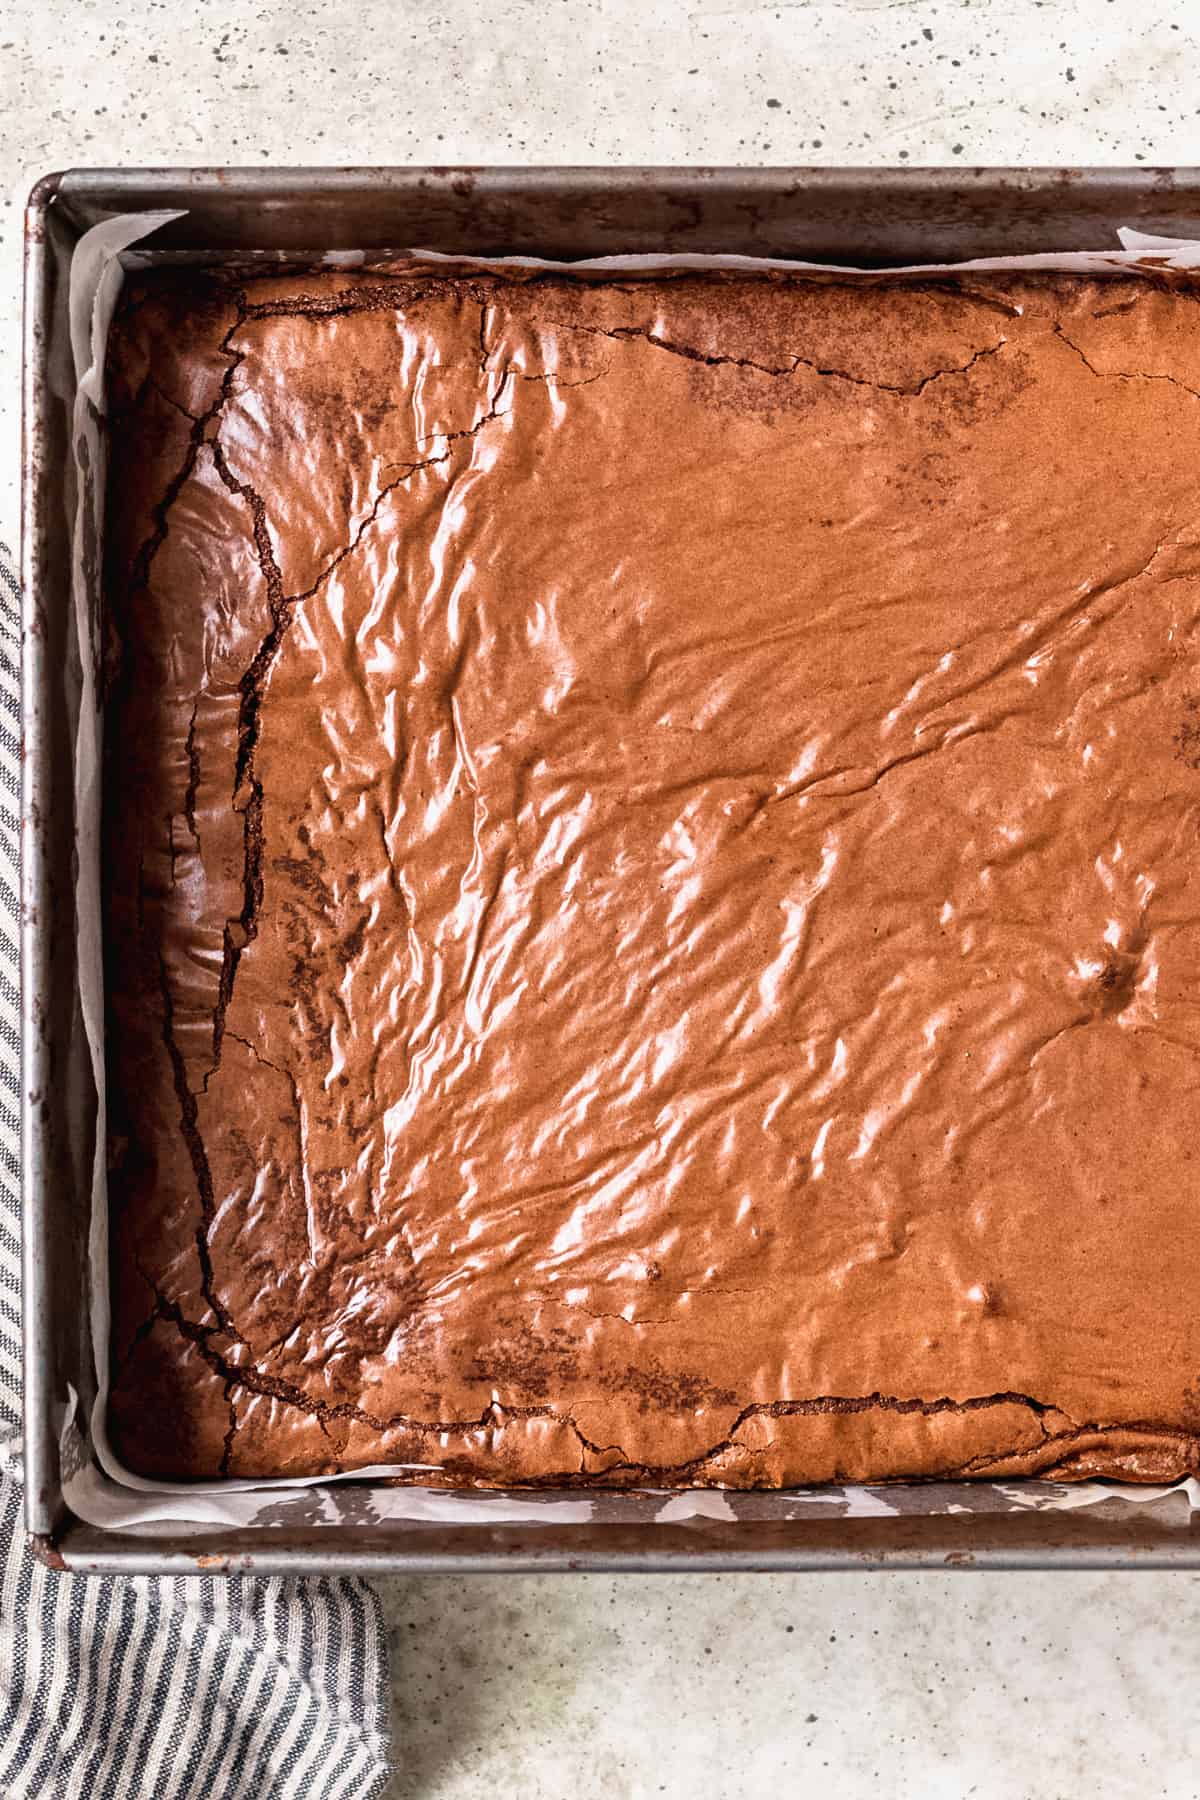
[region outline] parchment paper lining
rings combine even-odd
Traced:
[[[110,1328],[103,989],[100,889],[100,781],[103,725],[95,681],[100,639],[100,563],[105,477],[104,372],[109,329],[126,268],[154,263],[154,253],[131,248],[181,213],[157,212],[117,216],[85,232],[74,251],[70,281],[70,325],[77,384],[72,436],[79,491],[73,543],[73,597],[83,675],[75,760],[78,988],[98,1098],[90,1231],[90,1317],[97,1392],[89,1423],[82,1425],[75,1390],[67,1391],[61,1437],[65,1499],[75,1515],[93,1525],[152,1535],[182,1524],[201,1532],[231,1527],[393,1521],[468,1524],[582,1524],[609,1510],[602,1499],[569,1495],[438,1491],[421,1486],[379,1486],[385,1477],[416,1472],[422,1465],[377,1465],[336,1477],[187,1484],[147,1480],[121,1467],[106,1434]],[[1190,1478],[1171,1487],[1026,1481],[825,1487],[753,1496],[708,1488],[634,1497],[639,1515],[659,1522],[826,1513],[845,1517],[1036,1510],[1069,1510],[1114,1500],[1200,1510],[1200,1481]],[[902,273],[927,276],[1029,271],[1101,275],[1200,271],[1200,242],[1120,230],[1118,251],[1057,252],[865,271],[842,266],[737,256],[663,255],[615,256],[565,263],[526,257],[471,258],[422,249],[389,253],[386,260],[465,271],[558,272],[592,276],[718,271],[832,274],[863,279]],[[383,252],[342,251],[320,258],[326,267],[356,267],[385,258]]]

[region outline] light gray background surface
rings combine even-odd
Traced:
[[[0,535],[15,541],[17,523],[20,219],[23,197],[37,174],[74,164],[510,162],[949,163],[1200,163],[1200,1],[1072,0],[694,0],[295,0],[0,0]],[[650,1800],[774,1800],[793,1795],[848,1800],[1073,1800],[1082,1789],[1108,1800],[1200,1797],[1200,1577],[959,1575],[393,1580],[383,1586],[391,1626],[399,1769],[388,1800]]]

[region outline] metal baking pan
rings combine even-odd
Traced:
[[[157,233],[155,247],[217,259],[415,245],[476,254],[528,253],[562,258],[635,251],[755,253],[872,265],[1111,245],[1120,223],[1167,235],[1200,237],[1200,170],[457,169],[81,170],[45,177],[31,193],[26,222],[23,535],[24,613],[23,1106],[26,1519],[36,1552],[54,1567],[100,1572],[552,1570],[904,1567],[1200,1567],[1200,1524],[1179,1501],[1135,1505],[1114,1501],[1070,1512],[999,1512],[978,1485],[955,1483],[955,1511],[845,1518],[836,1503],[798,1508],[779,1495],[729,1496],[736,1518],[654,1523],[655,1503],[640,1495],[600,1496],[588,1525],[377,1523],[354,1500],[354,1485],[338,1487],[335,1523],[290,1525],[284,1505],[271,1526],[198,1536],[172,1527],[151,1536],[102,1531],[73,1517],[63,1502],[57,1431],[69,1385],[86,1401],[94,1390],[86,1328],[85,1266],[94,1106],[74,974],[72,738],[80,672],[70,609],[69,543],[75,496],[68,449],[73,390],[66,284],[73,245],[86,228],[118,212],[180,207],[186,215]]]

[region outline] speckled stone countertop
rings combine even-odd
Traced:
[[[916,5],[907,0],[694,0],[694,4],[521,0],[199,1],[183,18],[172,0],[48,0],[0,18],[0,537],[17,537],[20,208],[34,177],[73,164],[513,162],[812,163],[1200,163],[1199,17],[1189,0],[952,0]],[[391,1628],[399,1767],[388,1800],[513,1800],[754,1798],[772,1790],[863,1800],[1054,1800],[1087,1786],[1106,1800],[1196,1797],[1200,1727],[1180,1700],[1200,1677],[1194,1620],[1200,1576],[935,1575],[391,1580],[383,1588]]]

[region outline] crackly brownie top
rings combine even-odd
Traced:
[[[384,1463],[445,1483],[763,1484],[1001,1471],[1165,1477],[1197,1466],[1198,987],[1200,334],[1194,296],[1130,281],[823,284],[746,278],[607,282],[430,277],[384,271],[231,279],[169,270],[130,280],[111,345],[106,887],[116,1449],[137,1470],[169,1475],[306,1473]]]

